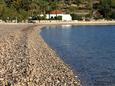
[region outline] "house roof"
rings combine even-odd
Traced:
[[[63,14],[64,12],[60,10],[54,10],[49,12],[51,13],[49,14]]]

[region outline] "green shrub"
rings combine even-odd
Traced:
[[[114,11],[111,15],[111,18],[114,19],[115,19],[115,13]]]
[[[46,20],[46,17],[44,16],[37,16],[37,20]]]
[[[58,16],[54,18],[56,19],[54,20],[62,20],[62,16]]]
[[[18,22],[20,22],[24,20],[28,19],[28,12],[21,9],[18,13],[14,8],[5,7],[3,13],[3,15],[1,17],[2,20],[6,21],[10,21],[11,23],[12,20],[16,20],[17,18]]]
[[[54,18],[52,17],[49,19],[54,20]]]
[[[111,0],[111,5],[114,9],[115,7],[115,0]]]
[[[72,20],[82,20],[82,16],[80,16],[76,14],[71,14]]]
[[[49,18],[52,20],[62,20],[62,16],[56,16],[54,17]]]

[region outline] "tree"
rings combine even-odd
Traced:
[[[79,5],[80,4],[80,0],[75,0],[75,4]]]
[[[36,16],[38,12],[39,8],[37,4],[35,3],[31,3],[29,7],[29,11],[31,16]]]
[[[22,0],[21,3],[21,8],[25,10],[26,11],[30,10],[29,9],[30,4],[32,3],[32,0]]]
[[[8,8],[9,7],[10,7],[12,3],[12,0],[4,0],[4,1]]]
[[[93,17],[93,0],[89,0],[90,6],[90,11],[91,9],[90,16],[91,17]]]
[[[0,16],[1,18],[4,12],[4,5],[0,5]]]
[[[100,6],[99,9],[104,18],[108,18],[107,19],[110,17],[111,13],[111,0],[101,0]]]

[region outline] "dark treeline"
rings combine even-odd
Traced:
[[[0,18],[3,20],[9,20],[7,19],[13,20],[17,18],[18,20],[19,21],[26,20],[30,17],[37,17],[38,20],[39,18],[40,20],[39,15],[42,14],[45,16],[46,13],[48,13],[53,10],[61,10],[65,12],[66,13],[68,13],[78,17],[79,16],[78,13],[80,13],[82,11],[86,11],[90,12],[86,15],[82,15],[83,18],[83,16],[91,18],[98,18],[96,19],[100,18],[113,19],[115,18],[115,0],[0,0]],[[46,19],[44,18],[46,17],[42,18],[41,19]],[[75,19],[77,19],[76,17]]]

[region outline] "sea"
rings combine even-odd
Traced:
[[[57,25],[53,26],[54,25],[50,26],[44,27],[40,34],[48,45],[54,50],[56,51],[56,52],[65,63],[72,69],[76,76],[78,76],[81,82],[82,86],[115,86],[115,26],[103,25],[89,26],[85,26],[67,25]]]

